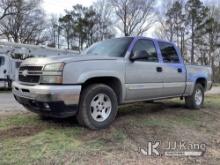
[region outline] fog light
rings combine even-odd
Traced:
[[[50,109],[50,107],[48,103],[45,103],[43,104],[44,108],[49,109]]]

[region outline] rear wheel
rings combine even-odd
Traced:
[[[185,97],[185,102],[187,107],[191,109],[200,109],[202,107],[204,100],[204,89],[202,85],[200,84],[196,84],[192,95],[190,96]]]
[[[80,100],[79,111],[77,115],[78,122],[82,125],[83,125],[91,129],[102,129],[107,127],[112,123],[116,116],[118,107],[117,98],[117,97],[113,89],[108,86],[104,84],[94,84],[85,88],[82,92]]]

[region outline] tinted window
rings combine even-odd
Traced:
[[[0,57],[0,66],[4,65],[5,61],[5,58],[4,57]]]
[[[154,41],[148,40],[140,39],[142,40],[138,40],[133,49],[133,53],[137,52],[135,51],[140,51],[145,50],[149,55],[150,56],[146,59],[144,60],[147,61],[152,62],[156,62],[158,61],[156,49],[153,42]]]
[[[125,54],[130,44],[133,39],[132,37],[124,37],[126,38],[121,38],[111,39],[100,42],[94,44],[83,52],[82,54],[87,55],[104,55],[118,57],[124,57]]]
[[[21,64],[20,60],[19,62],[16,62],[16,68],[19,68]]]
[[[168,43],[160,42],[159,41],[159,46],[162,54],[163,60],[165,63],[179,63],[179,58],[175,49],[173,45]]]

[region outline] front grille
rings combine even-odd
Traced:
[[[19,70],[22,71],[26,70],[31,71],[41,71],[43,67],[41,66],[21,66]]]
[[[20,82],[33,83],[38,83],[40,78],[40,76],[27,76],[19,75],[19,80]]]
[[[43,67],[41,66],[21,66],[19,69],[19,80],[20,82],[29,83],[35,84],[39,83],[41,74],[42,74],[42,71]]]

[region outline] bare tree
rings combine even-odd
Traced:
[[[59,22],[63,31],[63,35],[66,40],[68,50],[69,48],[70,50],[71,42],[71,41],[73,37],[73,20],[71,15],[70,14],[66,14],[66,15],[60,18],[59,17]]]
[[[8,39],[8,40],[16,42],[27,43],[38,44],[46,41],[47,39],[46,34],[44,33],[46,26],[44,18],[45,18],[45,15],[43,11],[40,6],[41,1],[37,0],[28,0],[30,1],[24,0],[19,0],[14,2],[14,6],[10,8],[10,11],[14,13],[15,14],[5,16],[4,18],[0,20],[0,30]]]
[[[9,15],[12,15],[16,13],[12,10],[15,6],[15,2],[17,1],[13,0],[0,0],[0,20],[1,20],[5,17]]]
[[[50,47],[55,47],[60,48],[60,40],[61,32],[62,28],[60,22],[59,23],[59,18],[55,15],[51,15],[51,18],[49,20],[49,24],[47,29],[48,29],[49,44],[47,45]]]
[[[123,32],[125,36],[136,35],[141,35],[149,29],[155,21],[154,16],[155,16],[153,8],[156,1],[154,0],[135,0],[137,1],[131,0],[111,0],[111,3],[115,11],[116,16],[119,22],[123,24],[118,27],[122,32]]]
[[[93,7],[96,13],[99,18],[98,22],[97,20],[97,25],[96,25],[94,30],[96,30],[96,41],[98,41],[110,38],[114,36],[114,29],[112,19],[112,8],[111,3],[107,0],[97,0],[93,5]]]
[[[167,11],[173,4],[173,2],[171,1],[163,1],[161,4],[160,10],[157,13],[157,28],[155,28],[155,34],[158,38],[170,41],[172,42],[173,41],[174,31],[174,25],[172,24],[168,24],[171,23],[166,21],[167,19],[167,14],[166,16]],[[163,5],[163,9],[162,7]]]

